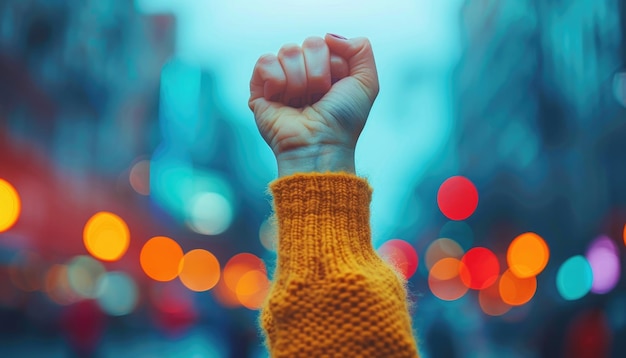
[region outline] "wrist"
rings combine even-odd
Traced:
[[[330,172],[342,172],[351,174],[355,174],[354,153],[354,149],[331,145],[315,145],[291,150],[286,152],[276,154],[279,178],[293,174],[317,172],[321,173]]]

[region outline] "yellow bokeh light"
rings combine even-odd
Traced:
[[[538,235],[532,232],[528,232],[520,235],[511,242],[507,252],[507,262],[512,273],[521,278],[526,278],[538,275],[546,267],[550,254],[549,249],[545,241]]]
[[[127,251],[130,241],[130,237],[129,228],[122,218],[112,213],[103,211],[97,213],[90,218],[85,225],[83,232],[83,238],[84,244],[88,252],[96,258],[105,261],[115,261],[120,259]]]
[[[242,276],[237,283],[236,292],[237,297],[242,305],[247,308],[253,310],[260,309],[269,291],[270,283],[265,273],[257,270],[250,270]]]
[[[503,302],[513,306],[519,306],[524,304],[531,300],[534,295],[535,295],[537,287],[536,277],[534,276],[523,278],[518,277],[510,269],[501,275],[498,287]]]
[[[219,280],[220,276],[220,267],[217,258],[211,253],[202,249],[197,249],[188,252],[184,256],[181,263],[181,270],[179,274],[179,278],[186,287],[193,291],[199,292],[206,291],[213,288]]]
[[[21,210],[21,201],[17,190],[8,182],[0,178],[0,233],[9,230],[18,220]]]
[[[181,261],[183,257],[183,250],[177,242],[170,238],[162,236],[158,236],[152,238],[145,243],[140,254],[140,263],[143,270],[147,276],[155,280],[164,282],[173,280],[178,276],[182,268]]]

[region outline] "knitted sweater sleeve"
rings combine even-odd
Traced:
[[[279,235],[277,265],[268,299],[262,310],[261,323],[266,335],[268,347],[272,357],[416,357],[418,353],[412,332],[405,288],[402,280],[376,253],[371,244],[369,217],[369,206],[371,199],[371,189],[366,181],[353,175],[326,173],[294,174],[271,183]]]

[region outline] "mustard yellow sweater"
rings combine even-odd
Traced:
[[[277,267],[268,299],[261,313],[261,324],[266,334],[271,357],[418,357],[415,339],[413,338],[405,288],[400,276],[381,259],[372,247],[370,235],[369,212],[371,189],[366,181],[353,175],[312,173],[291,175],[280,179],[270,184],[279,234]]]

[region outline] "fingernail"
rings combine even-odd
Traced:
[[[288,101],[289,106],[296,108],[300,108],[302,105],[302,98],[298,98],[293,98]]]
[[[275,102],[280,102],[281,98],[281,93],[278,93],[276,94],[270,98],[270,101]]]
[[[340,35],[335,34],[331,33],[329,33],[329,35],[342,40],[347,40],[347,38]]]
[[[312,104],[317,102],[325,95],[321,93],[311,94],[311,102]]]

